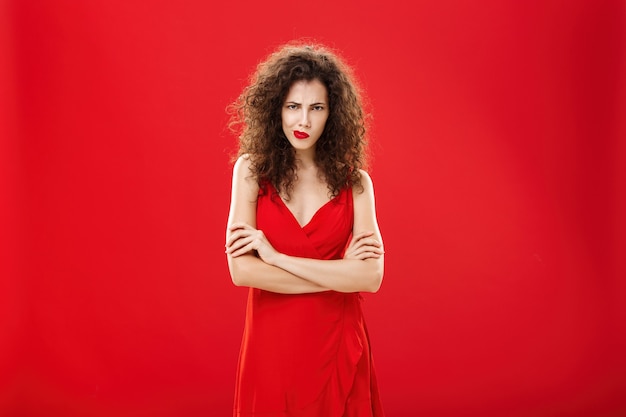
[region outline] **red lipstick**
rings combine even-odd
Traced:
[[[294,131],[294,136],[298,139],[305,139],[309,137],[309,136],[310,135],[305,132],[298,131]]]

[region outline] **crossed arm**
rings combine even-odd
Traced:
[[[353,237],[342,260],[322,260],[289,256],[278,252],[274,249],[261,230],[256,229],[256,201],[258,194],[258,185],[250,175],[249,162],[244,156],[237,161],[234,169],[231,201],[226,240],[226,251],[230,273],[235,285],[253,287],[280,293],[310,293],[331,290],[342,292],[356,292],[361,291],[376,292],[381,284],[384,271],[384,253],[379,229],[376,220],[373,189],[370,177],[362,170],[361,175],[364,192],[354,192],[354,220]]]

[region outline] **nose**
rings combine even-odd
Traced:
[[[310,122],[309,113],[307,109],[303,108],[302,110],[301,119],[299,123],[300,126],[306,127],[310,127]]]

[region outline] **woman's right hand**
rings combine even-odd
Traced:
[[[343,259],[352,259],[363,260],[373,258],[379,258],[384,252],[381,244],[379,241],[371,237],[375,234],[372,232],[363,232],[353,236],[345,252]]]
[[[279,255],[267,239],[262,231],[242,222],[238,222],[231,225],[228,229],[230,233],[226,243],[226,253],[233,257],[237,257],[255,250],[261,260],[269,264],[273,264],[275,257]]]

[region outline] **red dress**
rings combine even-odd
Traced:
[[[360,294],[329,291],[319,293],[288,295],[250,288],[247,305],[246,318],[237,374],[234,410],[234,417],[383,417],[367,332],[360,304]],[[351,235],[353,224],[353,204],[351,187],[344,189],[333,199],[320,208],[308,224],[302,228],[273,187],[269,185],[260,191],[257,206],[257,228],[262,231],[277,251],[293,256],[321,259],[341,259]]]

